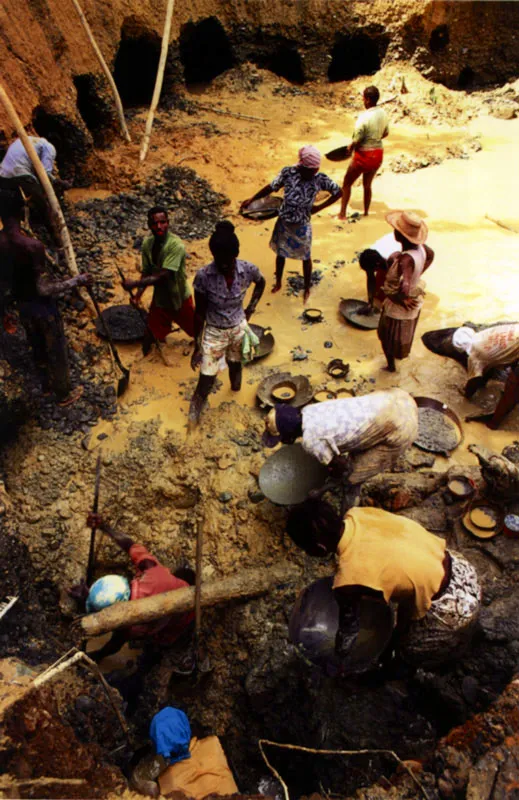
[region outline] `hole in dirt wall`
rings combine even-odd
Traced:
[[[81,175],[87,158],[92,147],[92,142],[89,136],[80,128],[64,116],[60,114],[52,114],[45,110],[41,105],[34,109],[32,117],[32,124],[37,135],[47,139],[57,148],[56,162],[61,178],[72,181],[77,185],[81,185]]]
[[[360,33],[355,35],[348,35],[338,38],[332,50],[330,65],[328,71],[328,78],[330,82],[350,80],[363,75],[372,75],[380,69],[381,61],[387,48],[387,41],[380,39],[374,39],[365,34]]]
[[[457,84],[457,88],[463,90],[470,89],[474,85],[476,78],[475,73],[470,66],[465,66],[460,72],[458,77]]]
[[[449,33],[449,29],[447,25],[443,24],[436,27],[432,32],[429,41],[429,48],[432,53],[438,53],[445,49],[448,45],[450,40]]]
[[[114,79],[124,107],[136,107],[149,104],[152,98],[160,55],[161,44],[159,38],[150,34],[128,36],[123,30],[121,41],[116,56],[114,68]]]
[[[272,53],[261,58],[254,59],[258,67],[268,70],[281,77],[295,84],[304,84],[305,78],[302,60],[300,55],[296,48],[292,46],[283,44],[276,47]]]
[[[234,66],[236,59],[230,41],[221,24],[214,16],[196,23],[190,22],[183,27],[180,36],[180,56],[184,71],[184,77],[186,84],[208,83],[216,77]]]
[[[86,126],[92,135],[95,146],[100,147],[105,145],[109,137],[109,132],[116,120],[111,106],[105,98],[100,93],[96,77],[91,74],[82,74],[74,77],[73,81],[77,92],[77,108]]]

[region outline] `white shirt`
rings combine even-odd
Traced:
[[[25,175],[31,175],[35,177],[34,169],[30,159],[21,140],[18,137],[9,147],[5,156],[0,166],[0,177],[8,178],[19,177]],[[52,172],[56,157],[56,149],[49,141],[42,137],[34,137],[29,137],[46,172],[50,176]]]
[[[391,254],[397,251],[402,252],[402,244],[394,239],[394,233],[390,232],[379,239],[373,244],[372,244],[370,249],[376,250],[383,258],[387,260]]]

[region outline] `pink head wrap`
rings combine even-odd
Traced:
[[[308,145],[301,148],[298,153],[299,161],[299,165],[312,169],[319,169],[321,161],[321,154],[313,145]]]

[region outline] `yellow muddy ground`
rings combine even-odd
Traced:
[[[419,339],[423,332],[472,320],[478,323],[517,319],[517,236],[487,219],[487,215],[519,229],[519,200],[516,188],[519,120],[506,121],[468,112],[466,95],[438,87],[438,114],[428,100],[431,85],[413,70],[405,74],[409,93],[386,107],[392,122],[382,174],[375,179],[371,216],[356,222],[339,223],[334,206],[314,218],[314,267],[325,271],[322,281],[312,292],[310,304],[324,310],[324,322],[310,327],[301,321],[302,299],[281,293],[270,295],[275,257],[268,245],[273,222],[254,223],[237,216],[238,204],[270,180],[282,166],[294,163],[300,145],[312,142],[324,152],[349,140],[356,114],[361,110],[360,93],[366,81],[322,87],[306,87],[313,95],[274,94],[273,89],[289,85],[269,75],[255,92],[239,91],[231,79],[191,94],[191,99],[217,108],[263,118],[269,122],[242,120],[203,111],[195,117],[174,111],[161,113],[146,166],[140,169],[143,175],[166,163],[190,166],[231,199],[228,216],[235,222],[241,245],[241,256],[256,263],[266,276],[268,288],[252,321],[272,327],[277,344],[271,356],[246,371],[242,391],[233,397],[224,372],[222,388],[211,399],[211,408],[231,399],[252,407],[257,384],[267,369],[277,368],[311,376],[314,386],[326,380],[323,367],[334,356],[351,363],[349,387],[362,378],[375,378],[374,388],[401,387],[415,394],[432,396],[447,402],[461,417],[476,409],[461,397],[466,373],[455,362],[429,353]],[[353,257],[389,230],[383,215],[391,208],[415,209],[425,216],[436,258],[427,275],[427,295],[411,357],[400,364],[396,376],[382,370],[384,363],[376,333],[358,331],[344,323],[336,311],[341,297],[365,298],[365,279]],[[131,389],[124,398],[123,409],[128,412],[117,423],[106,448],[124,449],[128,422],[160,417],[163,430],[183,431],[194,377],[189,367],[187,340],[182,334],[172,334],[167,351],[168,369],[157,356],[142,361],[137,347],[122,348],[125,359],[133,361]],[[389,167],[395,158],[445,154],[446,148],[458,146],[473,136],[480,137],[482,151],[409,173],[393,173]],[[476,459],[465,450],[468,443],[478,441],[499,450],[514,437],[517,419],[514,413],[495,434],[479,423],[465,423],[465,441],[452,458],[455,462],[473,463]],[[118,173],[129,177],[136,172],[137,143],[128,148],[119,145],[110,156],[112,187]],[[207,241],[187,243],[189,276],[209,260]],[[394,72],[387,70],[373,79],[382,89],[382,98],[394,95],[389,84]],[[308,361],[292,363],[290,351],[297,344],[311,351]],[[322,169],[341,183],[344,166],[323,161]],[[410,124],[404,119],[425,108],[432,124]],[[206,138],[199,127],[204,120],[216,124],[221,134]],[[351,211],[362,210],[362,188],[354,188]],[[134,250],[124,256],[125,268],[138,267]],[[134,139],[141,135],[143,114],[133,124]],[[300,270],[300,263],[288,261],[286,270]],[[91,195],[99,197],[104,186],[101,181]],[[208,413],[201,427],[205,430],[214,416]],[[71,193],[73,199],[85,198],[85,191]],[[333,265],[342,259],[347,263],[335,271]],[[333,349],[323,347],[326,340],[333,341]]]

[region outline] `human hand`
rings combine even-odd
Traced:
[[[94,279],[92,275],[88,273],[82,273],[76,277],[76,286],[81,287],[86,286],[90,287],[94,284]]]
[[[125,290],[130,291],[134,288],[136,287],[136,281],[126,278],[122,281],[122,285]]]
[[[250,305],[244,310],[245,316],[247,321],[249,321],[255,310],[255,306]]]
[[[413,310],[418,307],[419,303],[419,301],[415,298],[409,297],[403,299],[402,303],[406,310]]]
[[[69,595],[70,596],[78,600],[84,600],[88,597],[89,591],[89,587],[83,579],[78,583],[71,587],[67,590]]]
[[[202,355],[201,351],[197,348],[195,346],[195,350],[192,355],[191,360],[191,367],[193,371],[197,371],[196,370],[200,365],[202,361]]]
[[[98,513],[90,512],[87,517],[87,526],[91,528],[97,528],[102,529],[106,523],[102,515]]]

